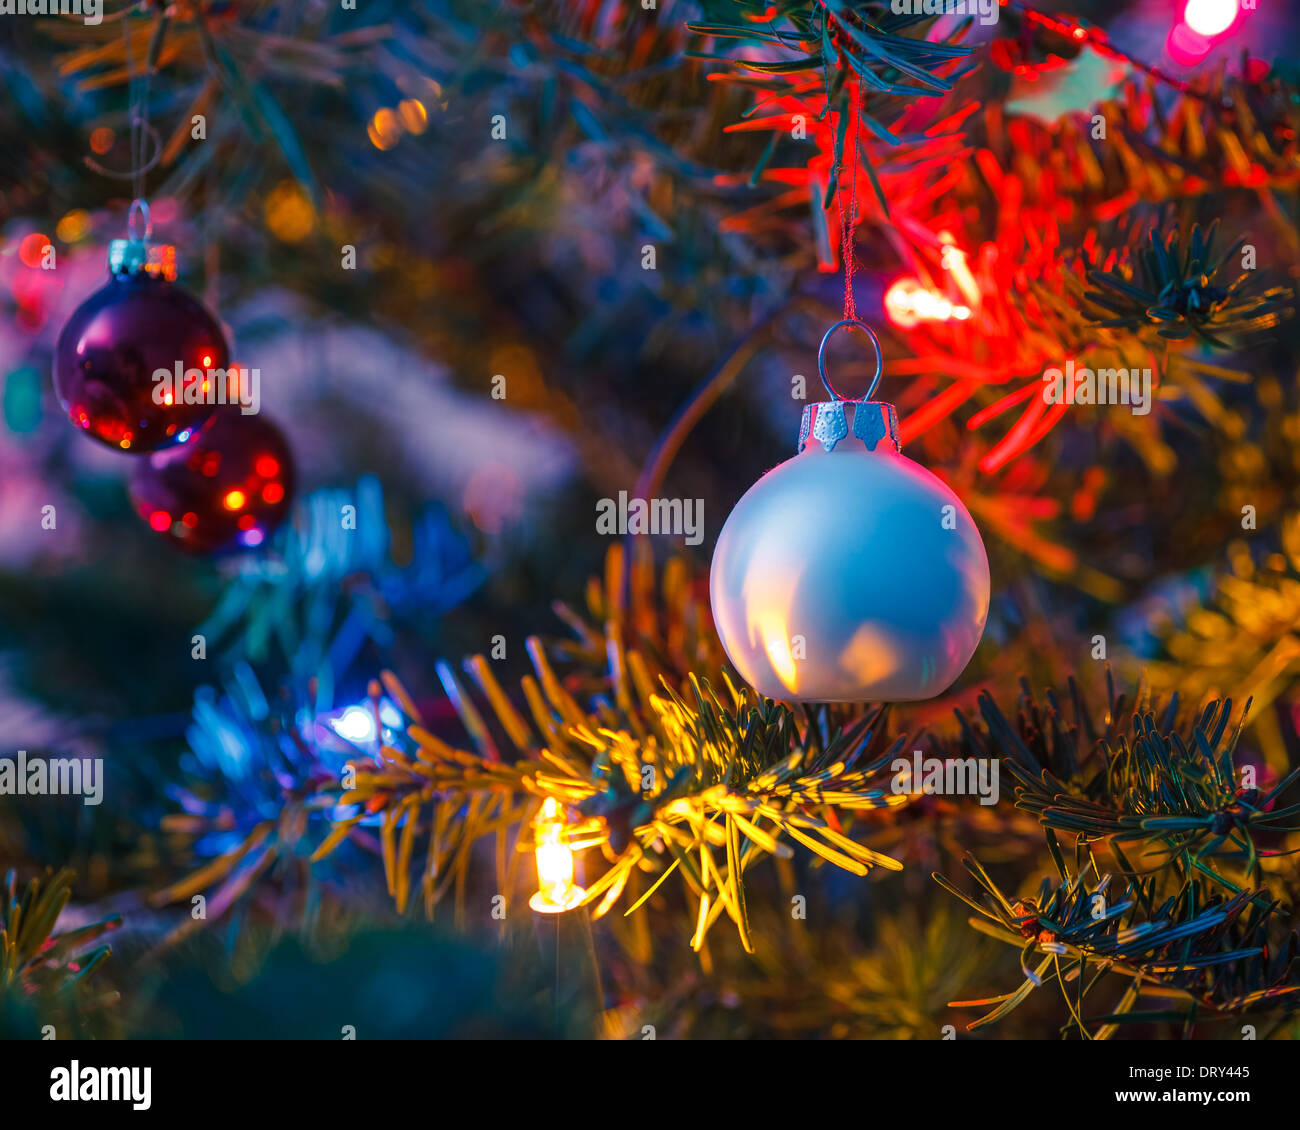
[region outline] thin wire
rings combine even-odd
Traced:
[[[836,195],[841,227],[841,254],[844,270],[844,295],[843,316],[845,320],[856,320],[857,316],[853,284],[856,257],[854,233],[857,216],[857,204],[856,189],[859,159],[859,145],[861,86],[860,80],[854,84],[853,109],[853,130],[851,172],[851,188],[849,209],[846,217],[843,198],[838,185]]]
[[[214,195],[215,173],[214,164],[210,161],[204,174],[204,186],[203,215],[200,221],[204,238],[204,291],[205,303],[212,312],[219,317],[220,282],[220,248],[216,236],[216,210],[210,205]]]
[[[127,75],[129,144],[130,154],[130,172],[133,189],[133,196],[138,196],[137,186],[138,174],[136,116],[135,109],[136,89],[130,32],[130,9],[128,8],[122,23],[125,63]]]
[[[758,350],[771,343],[774,327],[796,310],[808,308],[823,312],[825,307],[809,295],[797,295],[784,303],[747,331],[729,352],[724,360],[695,388],[663,431],[645,461],[635,487],[636,497],[649,498],[657,495],[678,452],[701,419],[735,381]],[[629,553],[633,535],[628,534]]]
[[[1021,16],[1027,24],[1033,23],[1070,38],[1079,39],[1074,33],[1077,28],[1085,33],[1081,41],[1097,53],[1127,64],[1174,88],[1184,95],[1208,102],[1211,98],[1206,92],[1198,90],[1190,83],[1176,77],[1157,66],[1143,61],[1122,51],[1111,42],[1102,28],[1086,25],[1079,20],[1067,16],[1051,15],[1028,8],[1015,0],[1003,0],[1004,5]]]
[[[135,191],[137,198],[143,198],[145,194],[146,169],[145,164],[147,155],[149,128],[149,98],[151,82],[151,69],[148,50],[146,53],[143,72],[140,81],[140,92],[136,115],[138,134],[137,178]]]
[[[146,156],[149,132],[148,102],[150,79],[147,51],[144,68],[137,74],[134,63],[131,29],[131,7],[124,11],[123,27],[125,62],[128,80],[128,103],[131,161],[131,175],[134,199],[144,199],[146,165]]]

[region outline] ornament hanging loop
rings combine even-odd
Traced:
[[[153,228],[151,214],[147,201],[141,198],[137,198],[131,203],[128,219],[128,238],[133,241],[139,241],[148,242],[152,237]],[[143,234],[137,227],[138,222],[143,225]]]
[[[870,385],[863,399],[870,401],[881,378],[883,366],[883,352],[879,341],[873,330],[864,322],[855,318],[845,318],[831,326],[823,337],[818,352],[818,370],[822,383],[833,400],[840,401],[847,399],[834,390],[826,371],[825,356],[828,343],[836,331],[844,327],[852,327],[864,331],[872,342],[876,355],[876,368]]]

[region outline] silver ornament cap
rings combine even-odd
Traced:
[[[836,445],[851,434],[862,441],[868,451],[875,451],[878,444],[885,439],[896,453],[901,451],[896,410],[889,402],[864,400],[835,400],[810,404],[804,408],[796,453],[802,453],[811,438],[818,441],[826,451],[833,451]]]
[[[152,242],[152,223],[147,202],[138,198],[132,204],[128,220],[128,238],[111,240],[108,249],[108,265],[110,274],[116,278],[144,275],[175,281],[177,274],[176,248],[172,245]]]

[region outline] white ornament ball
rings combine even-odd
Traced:
[[[977,527],[963,503],[942,480],[898,451],[893,406],[879,402],[832,401],[806,407],[800,453],[765,474],[741,498],[723,526],[711,563],[710,592],[714,621],[728,656],[740,675],[763,695],[779,700],[839,702],[922,700],[943,693],[963,671],[982,636],[991,596],[987,556]],[[853,407],[853,434],[849,436],[844,408]]]

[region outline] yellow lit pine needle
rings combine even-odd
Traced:
[[[362,816],[356,816],[336,824],[313,853],[310,858],[313,863],[324,859],[340,845],[350,834],[352,830],[361,820]]]

